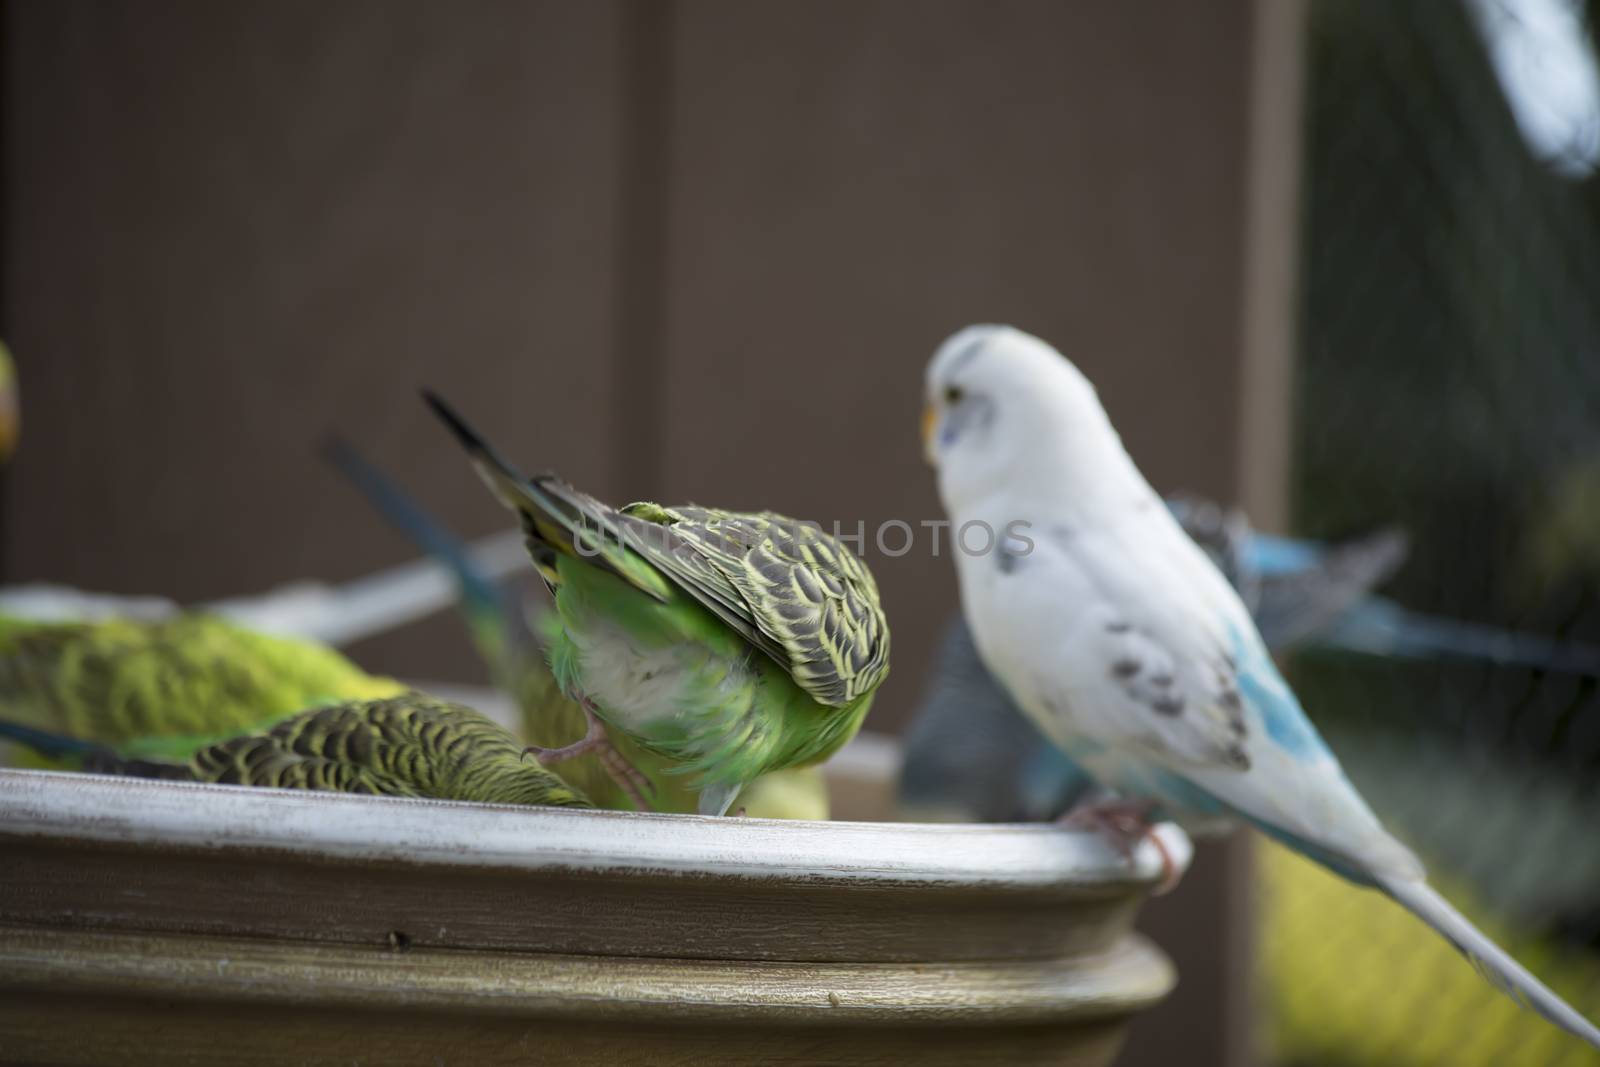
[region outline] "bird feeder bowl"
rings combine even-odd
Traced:
[[[63,1064],[521,1064],[1058,1063],[1109,1064],[1132,1017],[1159,1001],[1175,981],[1166,957],[1130,929],[1138,906],[1162,872],[1153,847],[1126,859],[1102,839],[1047,827],[798,822],[491,806],[0,770],[0,1061]]]

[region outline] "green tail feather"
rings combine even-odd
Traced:
[[[626,546],[625,535],[608,508],[570,488],[550,474],[526,479],[436,394],[424,390],[424,399],[466,450],[481,478],[501,502],[520,516],[533,558],[548,580],[554,580],[553,567],[555,555],[577,557],[608,570],[646,594],[664,603],[673,597],[673,586],[657,571]]]

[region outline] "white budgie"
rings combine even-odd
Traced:
[[[1352,880],[1384,891],[1452,942],[1495,984],[1565,1029],[1600,1047],[1600,1032],[1476,929],[1427,884],[1421,862],[1386,830],[1350,783],[1277,670],[1239,596],[1179,525],[1133,464],[1086,377],[1045,342],[1007,326],[974,326],[954,335],[938,350],[927,370],[924,433],[928,458],[937,468],[940,495],[963,550],[955,552],[963,609],[984,662],[1041,730],[1092,775],[1127,799],[1118,814],[1175,820],[1193,832],[1212,832],[1242,819]]]

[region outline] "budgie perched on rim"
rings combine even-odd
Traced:
[[[1496,985],[1565,1029],[1600,1048],[1600,1031],[1468,922],[1428,885],[1421,861],[1387,832],[1353,786],[1279,674],[1244,605],[1220,572],[1179,526],[1128,456],[1086,377],[1043,341],[1008,327],[978,326],[961,331],[942,345],[926,369],[924,441],[946,511],[955,526],[982,521],[1001,534],[992,553],[955,555],[963,609],[983,660],[1034,722],[1080,766],[1126,799],[1096,813],[1110,827],[1168,817],[1199,833],[1223,829],[1241,818],[1347,878],[1387,893],[1451,942]]]
[[[0,734],[35,748],[46,757],[79,763],[89,771],[185,781],[497,803],[589,807],[589,800],[553,772],[523,759],[523,746],[508,730],[472,709],[412,692],[384,699],[341,703],[300,712],[265,730],[247,732],[202,746],[185,759],[164,761],[129,753],[128,748],[0,722]]]
[[[1093,781],[1037,730],[985,668],[965,623],[958,615],[947,627],[917,711],[903,741],[904,755],[898,787],[900,805],[905,816],[925,820],[1027,821],[1051,818],[1085,795]],[[1404,557],[1405,537],[1391,530],[1327,546],[1302,546],[1300,568],[1265,569],[1258,566],[1258,548],[1265,540],[1251,532],[1242,515],[1195,497],[1172,497],[1166,505],[1245,599],[1269,649],[1290,648],[1370,599],[1371,588],[1392,574]],[[1274,562],[1286,553],[1271,545]]]
[[[315,705],[399,695],[406,688],[396,681],[367,674],[337,652],[311,642],[259,634],[204,614],[183,614],[166,621],[148,622],[114,619],[81,623],[31,622],[0,616],[0,717],[25,726],[79,737],[114,746],[137,744],[140,755],[181,760],[215,739],[257,729]]]
[[[1169,510],[1240,594],[1268,648],[1275,654],[1302,649],[1434,662],[1455,661],[1600,676],[1600,650],[1592,645],[1413,611],[1373,591],[1398,570],[1408,552],[1406,535],[1394,528],[1329,543],[1254,532],[1243,513],[1194,496],[1173,496],[1166,499]],[[921,703],[904,740],[904,762],[898,790],[904,812],[915,818],[996,821],[1049,818],[1085,791],[1088,777],[1031,725],[984,666],[959,615],[940,647]]]
[[[700,813],[724,814],[743,787],[764,773],[823,762],[855,734],[888,670],[889,632],[871,572],[836,539],[817,528],[770,512],[750,513],[638,503],[616,510],[546,474],[524,480],[442,401],[426,393],[429,404],[465,447],[488,486],[522,521],[530,553],[552,593],[561,626],[550,649],[556,680],[582,702],[592,721],[584,738],[562,749],[535,751],[549,763],[609,746],[605,724],[697,775]]]

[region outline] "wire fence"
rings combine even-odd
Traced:
[[[1314,0],[1309,35],[1301,327],[1294,487],[1295,532],[1325,538],[1395,523],[1411,534],[1410,559],[1386,591],[1410,608],[1577,642],[1600,643],[1600,188],[1588,152],[1600,130],[1578,130],[1560,152],[1538,139],[1526,112],[1528,91],[1582,115],[1585,72],[1557,49],[1527,46],[1540,30],[1576,29],[1572,54],[1593,56],[1593,12],[1549,2]],[[1592,673],[1470,660],[1409,661],[1307,651],[1292,663],[1295,687],[1374,809],[1427,860],[1441,889],[1590,1017],[1600,1017],[1600,687]],[[1270,1061],[1279,1064],[1592,1064],[1595,1053],[1500,998],[1413,919],[1264,845],[1261,956]]]

